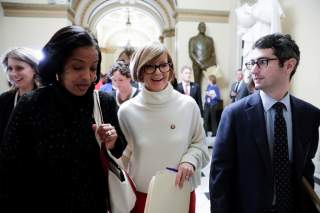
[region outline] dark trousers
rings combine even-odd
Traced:
[[[143,213],[144,211],[147,198],[147,194],[146,193],[138,192],[137,190],[137,200],[134,209],[129,213]],[[192,191],[190,194],[189,212],[187,213],[195,213],[196,203],[196,196],[195,191]]]
[[[204,128],[207,136],[207,132],[210,131],[212,132],[212,136],[215,136],[216,134],[217,129],[219,121],[218,120],[218,116],[219,104],[217,104],[211,105],[206,103],[204,107]]]

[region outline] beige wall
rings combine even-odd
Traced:
[[[7,83],[6,77],[4,72],[2,71],[3,69],[1,63],[0,64],[0,93],[8,88]],[[0,50],[4,49],[4,43],[2,33],[3,35],[3,10],[1,6],[0,8]],[[1,59],[1,50],[0,52],[0,61]]]
[[[107,73],[111,67],[114,62],[115,62],[117,58],[116,56],[120,55],[119,54],[111,53],[106,53],[102,52],[102,57],[101,68],[101,72],[103,73]]]
[[[178,8],[185,9],[192,9],[211,10],[229,10],[233,0],[196,0],[198,1],[192,0],[177,0]]]
[[[48,0],[0,0],[3,2],[18,3],[33,3],[40,4],[44,4],[48,3]]]
[[[17,17],[19,18],[11,17],[3,17],[3,28],[2,37],[4,44],[5,49],[16,46],[27,46],[31,48],[37,49],[41,49],[43,46],[57,30],[64,26],[68,25],[70,23],[66,19],[58,18],[37,18]],[[3,49],[0,51],[3,52]]]
[[[319,23],[320,17],[319,13],[320,5],[320,0],[308,0],[304,1],[296,0],[282,0],[281,3],[284,9],[286,17],[283,21],[283,31],[286,33],[290,33],[299,45],[301,54],[300,64],[292,82],[291,92],[298,97],[303,99],[319,107],[320,107],[320,95],[319,91],[320,73],[319,67],[320,57],[320,38],[319,40],[320,30]]]
[[[41,50],[41,49],[55,32],[62,27],[71,24],[68,20],[64,18],[46,18],[16,17],[4,17],[3,14],[0,14],[0,25],[1,23],[0,33],[1,37],[0,42],[1,42],[0,49],[0,55],[2,55],[7,49],[18,46],[26,46],[37,50]],[[8,88],[2,66],[1,65],[0,86],[0,92],[5,90]]]
[[[2,7],[0,5],[0,31],[2,34],[3,28],[3,21],[4,13],[3,15],[4,12]],[[2,36],[0,33],[0,39],[1,37],[0,42],[0,49],[3,48],[4,42],[2,42]]]
[[[164,45],[166,45],[166,46],[170,52],[172,59],[175,63],[176,59],[176,55],[175,44],[175,37],[173,36],[169,37],[166,37],[164,40]]]

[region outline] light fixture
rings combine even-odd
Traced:
[[[131,29],[131,25],[132,25],[130,18],[130,11],[128,7],[127,10],[127,15],[128,13],[127,18],[127,20],[125,24],[126,32],[127,40],[126,38],[127,42],[126,40],[126,46],[130,46],[131,32],[130,33]]]
[[[128,7],[127,11],[128,15],[126,25],[128,28],[131,27],[131,23],[132,24],[130,20],[130,12]]]

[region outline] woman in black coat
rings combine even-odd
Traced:
[[[5,92],[0,95],[0,142],[1,142],[5,128],[6,128],[9,118],[20,97],[26,93],[31,91],[37,88],[38,84],[37,80],[38,76],[38,60],[35,56],[33,50],[23,47],[17,47],[9,50],[3,55],[2,64],[3,66],[9,81],[12,86],[9,90]]]
[[[69,26],[58,30],[43,49],[44,58],[39,65],[39,70],[41,81],[44,87],[22,97],[14,112],[6,130],[3,142],[0,148],[0,201],[2,209],[10,209],[10,212],[71,212],[106,213],[109,207],[107,202],[108,194],[108,188],[107,181],[100,158],[100,153],[106,153],[105,149],[109,149],[115,157],[119,158],[126,144],[118,123],[116,111],[116,103],[111,95],[100,93],[100,102],[105,123],[98,127],[94,126],[93,111],[93,92],[95,83],[99,81],[100,72],[101,54],[96,39],[81,27],[75,26]],[[95,137],[95,129],[103,142],[100,148]]]

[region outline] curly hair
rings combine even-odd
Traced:
[[[112,77],[115,72],[118,71],[120,72],[120,74],[128,78],[131,78],[130,69],[129,70],[129,65],[123,61],[118,61],[112,65],[109,71],[109,76]]]

